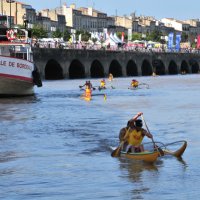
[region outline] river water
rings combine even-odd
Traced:
[[[200,161],[198,153],[200,149],[200,91],[200,75],[177,75],[173,76],[143,77],[137,77],[138,82],[149,84],[149,89],[145,88],[134,90],[128,89],[131,78],[117,78],[111,83],[107,83],[108,89],[104,91],[94,91],[92,102],[87,102],[79,98],[83,91],[77,87],[86,81],[84,80],[43,81],[43,88],[35,88],[36,93],[35,97],[7,99],[0,99],[0,199],[5,200],[66,200],[106,200],[121,200],[144,199],[150,200],[159,199],[165,200],[180,199],[199,199],[200,192],[199,187],[200,183],[199,172]],[[125,126],[130,118],[140,111],[144,113],[144,117],[150,131],[153,135],[155,141],[167,143],[183,140],[188,141],[188,146],[181,160],[171,156],[159,158],[156,163],[151,164],[110,157],[112,147],[118,146],[118,134],[120,129]],[[94,86],[98,86],[100,79],[90,79]],[[147,137],[143,142],[150,142]],[[104,94],[108,97],[105,101]],[[116,89],[111,89],[112,85]]]

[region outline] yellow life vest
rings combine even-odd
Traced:
[[[132,81],[131,85],[133,86],[131,87],[138,87],[139,84],[138,81]]]
[[[85,93],[85,97],[91,97],[92,93],[91,95],[91,89],[87,88],[86,87]]]
[[[105,87],[105,82],[103,81],[100,82],[100,87]]]
[[[127,140],[129,144],[135,146],[139,146],[142,142],[144,135],[143,137],[142,130],[138,131],[135,129],[132,130],[129,130],[128,135],[129,133]]]

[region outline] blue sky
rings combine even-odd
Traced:
[[[157,20],[165,17],[169,17],[178,19],[182,20],[183,19],[195,19],[200,18],[200,0],[18,0],[25,3],[30,4],[38,11],[42,9],[49,8],[54,8],[59,6],[60,4],[65,2],[69,5],[74,2],[78,7],[84,7],[93,6],[95,9],[106,12],[109,15],[119,15],[123,16],[124,14],[128,15],[135,11],[137,16],[143,15],[148,16],[154,16]]]

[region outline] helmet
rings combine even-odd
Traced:
[[[137,119],[135,122],[135,126],[137,127],[141,127],[140,128],[144,125],[143,124],[141,119]]]

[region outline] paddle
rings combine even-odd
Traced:
[[[111,89],[115,89],[115,87],[111,85]]]
[[[154,146],[157,150],[158,151],[160,156],[163,156],[164,154],[164,152],[160,149],[159,149],[155,143],[154,139],[152,137],[151,139]],[[142,114],[141,117],[146,127],[147,131],[151,134],[145,120]]]
[[[83,86],[79,85],[79,87],[81,90]],[[94,87],[91,88],[94,90],[96,90],[96,88]]]
[[[124,141],[121,141],[119,146],[114,150],[113,151],[111,154],[112,157],[119,157],[120,155],[121,149],[124,143]],[[125,136],[126,134],[130,129],[130,126],[126,131]]]
[[[111,156],[114,157],[119,157],[120,155],[121,149],[124,143],[124,141],[122,141],[118,147],[114,150],[112,151]]]
[[[149,89],[149,85],[145,83],[139,83],[139,85],[137,86],[144,85],[146,86],[146,89]]]

